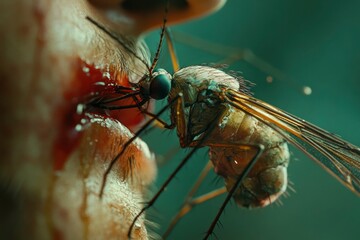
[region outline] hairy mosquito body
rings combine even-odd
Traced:
[[[129,230],[129,237],[138,218],[155,203],[158,198],[174,177],[187,162],[195,151],[200,148],[206,146],[210,147],[210,158],[216,173],[224,178],[228,194],[223,204],[207,232],[205,240],[211,235],[227,203],[233,198],[240,205],[246,207],[263,207],[275,201],[286,190],[287,182],[287,169],[289,158],[288,141],[320,165],[356,194],[360,194],[360,148],[314,125],[250,96],[243,79],[229,75],[222,71],[214,68],[202,66],[190,66],[177,71],[172,77],[165,70],[160,69],[152,73],[152,77],[145,77],[136,87],[144,103],[154,96],[162,96],[155,99],[168,98],[168,104],[157,114],[153,114],[143,111],[153,118],[136,133],[134,139],[154,121],[158,120],[165,128],[172,129],[176,128],[181,147],[188,147],[192,149],[165,182],[154,196],[135,218]],[[160,115],[170,108],[171,123],[167,124],[160,119]],[[112,161],[113,165],[129,144],[125,144],[122,151]],[[103,180],[111,169],[110,164]],[[170,229],[175,226],[171,223]]]
[[[179,113],[175,103],[171,109],[171,115],[172,123],[185,122],[185,130],[181,126],[177,126],[180,142],[182,147],[194,146],[195,142],[207,131],[211,132],[201,146],[210,146],[210,157],[216,173],[223,177],[228,191],[232,188],[239,176],[256,154],[257,150],[254,146],[244,149],[241,145],[261,145],[265,147],[263,152],[252,169],[235,192],[233,197],[239,205],[246,207],[256,207],[265,206],[274,201],[286,190],[287,182],[287,168],[289,160],[289,151],[285,140],[271,128],[255,118],[232,106],[221,98],[224,88],[230,88],[236,91],[244,91],[246,87],[243,81],[214,68],[203,66],[191,66],[180,70],[174,74],[169,100],[181,93],[184,107]],[[217,122],[213,129],[207,129],[213,122]]]
[[[220,70],[214,68],[202,66],[193,66],[180,69],[174,66],[175,72],[173,77],[164,70],[154,70],[160,53],[161,44],[164,37],[166,17],[162,29],[158,48],[153,63],[149,66],[143,61],[148,70],[147,74],[139,73],[140,83],[134,84],[131,88],[119,87],[118,91],[119,97],[101,98],[91,104],[95,107],[111,110],[135,108],[152,117],[128,142],[124,144],[122,150],[114,157],[104,173],[103,182],[100,191],[100,198],[104,192],[107,176],[114,165],[132,141],[136,138],[155,121],[159,123],[165,128],[172,129],[176,128],[181,147],[187,147],[191,148],[189,152],[156,193],[138,214],[129,229],[128,233],[129,239],[136,222],[143,213],[153,205],[175,176],[199,148],[206,146],[210,148],[210,159],[216,173],[224,178],[228,194],[208,230],[205,239],[211,235],[227,203],[233,198],[240,205],[246,207],[263,207],[275,201],[285,190],[287,186],[287,168],[289,160],[288,142],[293,145],[335,177],[345,186],[360,196],[360,148],[320,128],[297,117],[251,96],[248,92],[243,79],[227,74]],[[168,104],[156,114],[149,113],[144,106],[152,99],[160,100],[168,97]],[[112,33],[92,19],[87,17],[89,21],[93,23],[126,48],[126,44],[117,39]],[[184,211],[180,210],[165,235],[169,233],[179,219],[185,215],[189,210]],[[171,124],[166,124],[159,116],[170,108]],[[127,106],[117,106],[116,102],[120,99],[132,99],[134,104]],[[196,204],[203,202],[224,192],[220,191],[216,194],[207,196]],[[190,209],[194,204],[186,205],[183,209]],[[142,60],[136,54],[132,53],[137,59]],[[174,52],[170,55],[175,56]]]

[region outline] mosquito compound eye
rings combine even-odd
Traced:
[[[171,76],[164,70],[160,71],[155,72],[153,79],[151,81],[149,90],[149,94],[151,98],[158,100],[162,99],[168,96],[171,88]]]

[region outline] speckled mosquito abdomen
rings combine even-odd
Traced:
[[[227,189],[230,190],[248,163],[255,157],[257,150],[256,146],[260,145],[264,146],[264,150],[255,165],[235,193],[233,197],[238,204],[245,207],[262,207],[274,202],[287,188],[287,168],[290,155],[286,141],[272,129],[252,116],[232,106],[221,98],[221,92],[228,87],[237,91],[247,91],[243,79],[234,77],[214,68],[203,66],[191,66],[180,70],[173,75],[172,86],[169,101],[180,93],[183,93],[184,107],[183,121],[186,127],[186,135],[178,127],[178,133],[182,147],[193,146],[197,139],[201,138],[206,131],[212,131],[202,145],[210,147],[210,158],[214,166],[215,172],[224,178]],[[178,123],[179,119],[178,109],[172,107],[171,117],[173,122]],[[212,129],[208,128],[214,120],[218,123]],[[244,144],[251,147],[244,148]]]

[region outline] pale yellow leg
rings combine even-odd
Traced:
[[[195,48],[220,56],[224,57],[226,58],[222,60],[217,63],[218,65],[225,64],[229,65],[237,61],[242,60],[247,62],[258,69],[266,74],[268,74],[267,81],[271,83],[274,78],[283,81],[288,82],[294,86],[295,88],[300,90],[303,94],[307,95],[311,95],[311,88],[308,86],[302,86],[285,74],[280,70],[267,62],[255,54],[249,49],[242,49],[231,47],[226,46],[206,40],[181,32],[173,32],[174,39],[177,41]]]
[[[167,28],[165,32],[165,36],[167,41],[167,44],[173,67],[173,71],[176,72],[179,70],[180,70],[179,60],[178,59],[174,45],[172,39],[171,34],[169,29]]]
[[[195,206],[199,204],[203,203],[220,195],[221,195],[227,191],[225,187],[220,188],[195,198],[194,197],[195,194],[201,185],[203,181],[209,172],[212,168],[212,164],[209,160],[197,180],[188,194],[185,201],[180,210],[173,218],[169,226],[166,231],[163,235],[163,239],[166,239],[169,235],[180,219],[184,216]]]

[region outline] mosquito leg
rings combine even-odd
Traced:
[[[200,175],[195,183],[192,188],[187,195],[185,201],[182,206],[180,210],[176,216],[174,216],[169,226],[166,231],[163,235],[163,239],[166,239],[169,235],[179,220],[184,216],[195,206],[222,194],[226,192],[226,188],[225,187],[217,189],[213,191],[196,198],[194,198],[194,196],[198,189],[209,172],[212,168],[212,163],[209,161],[203,169]]]
[[[133,137],[128,140],[123,146],[121,151],[113,158],[106,170],[103,176],[103,180],[101,186],[99,194],[99,197],[102,198],[102,197],[106,183],[108,174],[109,174],[113,166],[122,155],[130,144],[138,137],[139,137],[141,133],[145,131],[155,120],[155,118],[153,118],[148,121],[135,133]],[[157,116],[159,116],[174,104],[179,99],[179,95],[178,97],[175,97],[169,104],[164,107],[158,112]]]
[[[203,181],[213,166],[209,160],[208,162],[203,169],[197,180],[187,195],[183,204],[180,211],[178,213],[172,220],[168,228],[165,233],[164,232],[163,239],[164,239],[168,236],[177,223],[192,207],[190,203],[192,201],[193,197],[197,191]]]
[[[307,95],[311,95],[311,87],[307,86],[301,86],[298,82],[294,80],[289,76],[257,55],[249,49],[241,49],[234,47],[225,46],[221,44],[202,39],[186,33],[174,31],[173,34],[176,41],[184,44],[210,53],[216,55],[221,56],[226,58],[218,62],[217,64],[220,65],[226,64],[227,65],[234,63],[234,62],[242,60],[250,64],[264,73],[267,74],[273,78],[283,81],[289,82],[291,84],[297,89],[299,89],[303,94]]]
[[[199,148],[203,146],[203,144],[211,134],[211,131],[207,131],[202,137],[201,139],[197,141],[198,144],[191,149],[191,150],[185,157],[181,162],[162,185],[158,191],[152,198],[142,209],[136,216],[130,226],[128,233],[128,238],[131,239],[131,236],[132,230],[138,218],[148,209],[152,206],[153,206],[156,201],[168,185],[187,162],[191,157]],[[176,104],[180,102],[183,104],[181,100],[183,95],[179,94],[177,98],[172,100],[172,102],[176,101],[175,105]],[[215,127],[216,123],[215,121],[208,125],[208,129],[212,129]]]
[[[154,204],[161,194],[172,180],[176,175],[182,168],[187,162],[193,154],[197,151],[200,146],[199,144],[199,146],[191,149],[191,150],[177,167],[167,179],[163,184],[158,191],[148,203],[142,209],[136,216],[133,221],[129,229],[128,234],[128,238],[131,239],[131,233],[134,226],[138,218],[148,209]],[[201,142],[202,143],[203,142],[205,138],[203,138]]]
[[[176,52],[175,47],[172,40],[171,32],[169,28],[166,28],[165,33],[165,35],[169,52],[173,67],[174,72],[176,72],[180,70],[180,67],[178,58]]]
[[[243,148],[247,149],[250,148],[254,148],[258,149],[256,154],[253,158],[248,164],[243,171],[239,176],[236,182],[230,190],[227,196],[219,210],[217,214],[213,220],[204,238],[204,239],[208,239],[209,237],[213,232],[216,225],[219,220],[220,217],[226,206],[229,202],[232,196],[241,183],[245,178],[252,168],[263,152],[264,150],[264,146],[262,145],[239,145],[239,148]]]
[[[154,114],[145,110],[141,111],[146,115],[150,116],[154,119],[156,120],[154,122],[155,126],[156,126],[160,128],[169,129],[174,129],[175,127],[175,125],[173,124],[169,124],[167,123],[163,120],[159,118],[158,114]]]
[[[213,167],[211,162],[209,160],[207,164],[206,164],[199,177],[188,194],[186,198],[186,202],[190,201],[193,197],[201,185],[203,181],[208,174],[209,172]]]
[[[205,202],[223,194],[227,192],[227,189],[224,187],[222,187],[202,195],[193,199],[185,204],[179,212],[172,220],[168,228],[164,234],[162,239],[166,239],[170,234],[176,225],[179,220],[183,217],[197,205],[201,204]]]
[[[122,100],[129,98],[133,98],[131,97],[136,96],[140,94],[140,91],[134,91],[130,93],[129,92],[124,94],[125,95],[122,95],[118,97],[108,99],[104,100],[94,103],[95,106],[97,104],[100,105],[106,104]]]
[[[138,102],[138,103],[121,106],[117,105],[106,106],[108,105],[95,105],[95,106],[103,109],[112,110],[117,110],[133,108],[139,108],[139,106],[141,106],[147,103],[148,101],[148,99],[144,99]]]
[[[175,124],[169,124],[167,123],[158,116],[158,114],[154,114],[150,112],[147,111],[147,109],[141,108],[139,108],[139,109],[144,116],[149,116],[154,120],[151,127],[150,125],[146,133],[148,133],[155,129],[155,128],[166,129],[170,129],[170,130],[175,128],[176,127]]]

